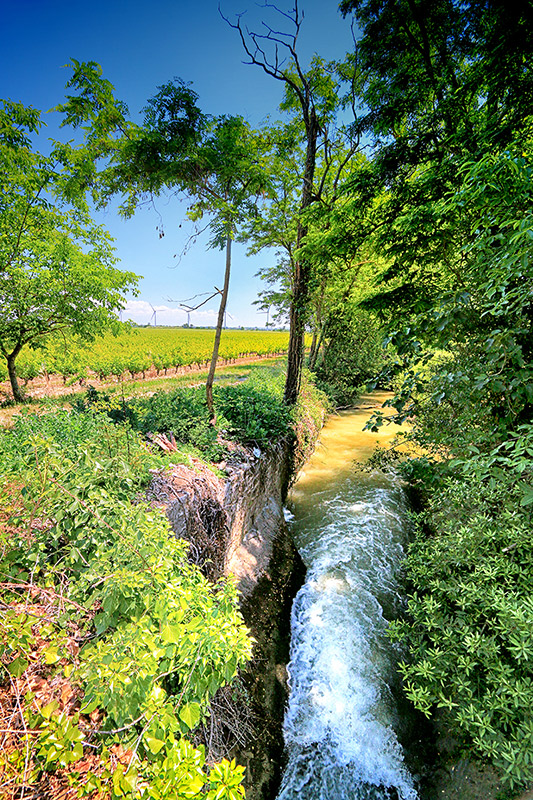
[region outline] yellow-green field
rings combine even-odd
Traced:
[[[109,333],[89,344],[82,345],[69,337],[57,337],[49,342],[46,350],[23,350],[17,361],[18,374],[24,380],[29,380],[41,375],[59,374],[66,381],[96,374],[100,379],[127,374],[131,376],[142,374],[152,368],[162,371],[182,366],[205,364],[211,356],[215,330],[176,328],[130,328],[123,325],[117,337]],[[288,341],[288,331],[225,330],[222,334],[219,356],[223,359],[233,359],[250,355],[274,355],[286,352]],[[7,380],[7,368],[4,362],[0,367],[0,380]]]

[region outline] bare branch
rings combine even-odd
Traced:
[[[182,305],[189,302],[190,301],[195,299],[198,297],[202,297],[206,296],[210,294],[210,292],[205,292],[203,293],[199,293],[195,295],[190,298],[187,298],[183,301],[171,300],[173,299],[169,298],[166,299],[170,302],[174,302],[182,304]]]
[[[261,5],[260,7],[273,9],[282,16],[286,17],[290,22],[295,24],[296,28],[296,33],[293,39],[296,39],[302,22],[304,18],[304,13],[302,12],[300,16],[298,5],[298,0],[296,0],[295,5],[291,12],[289,13],[283,11],[279,8],[275,4],[266,2]]]
[[[188,300],[182,301],[174,300],[170,298],[167,298],[168,302],[177,303],[178,305],[189,313],[198,309],[202,307],[212,299],[223,292],[216,287],[214,293],[209,293],[209,292],[198,294],[188,299],[191,300],[200,297],[208,295],[207,299],[198,304],[194,306],[187,305]]]
[[[206,304],[212,299],[218,295],[222,292],[215,287],[216,291],[209,296],[206,300],[193,307],[189,307],[183,306],[185,308],[189,311],[194,311],[200,308]]]
[[[65,602],[73,606],[79,610],[87,614],[91,613],[91,611],[85,607],[49,588],[45,588],[31,583],[21,581],[16,583],[2,582],[1,581],[0,586],[5,589],[26,591],[31,588],[34,594],[40,594],[54,598],[58,598],[61,602]]]
[[[280,62],[278,45],[286,48],[294,61],[298,75],[304,86],[306,85],[305,78],[300,66],[296,49],[296,44],[303,15],[300,17],[297,1],[291,15],[283,12],[273,4],[265,3],[262,7],[273,8],[288,19],[294,24],[296,29],[293,35],[276,32],[263,22],[263,26],[268,30],[267,34],[258,33],[247,28],[245,32],[241,23],[242,14],[237,15],[236,22],[232,22],[223,14],[219,4],[219,13],[226,23],[239,34],[243,48],[249,60],[243,63],[259,66],[268,75],[291,86],[299,98],[303,109],[308,91],[308,85],[305,92],[282,68],[284,60]],[[274,45],[274,58],[269,58],[264,48],[260,43],[261,40],[268,41]],[[290,44],[282,38],[284,36],[293,38]],[[253,49],[249,43],[253,43]]]

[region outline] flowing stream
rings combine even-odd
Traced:
[[[405,505],[400,483],[393,475],[357,470],[353,460],[363,461],[371,454],[377,442],[387,443],[399,428],[387,425],[379,435],[361,431],[371,412],[367,406],[380,404],[386,395],[375,393],[361,398],[361,408],[332,416],[324,428],[317,449],[290,494],[288,516],[295,541],[307,568],[306,581],[294,601],[291,626],[290,697],[283,728],[288,761],[277,800],[417,800],[414,782],[405,765],[397,734],[401,721],[392,693],[398,654],[386,634],[387,620],[394,616],[401,602],[397,580],[406,532]]]

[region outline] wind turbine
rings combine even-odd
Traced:
[[[149,324],[151,325],[153,319],[154,326],[157,326],[156,310],[152,305],[150,302],[149,304],[152,309],[153,314],[151,316]]]
[[[193,312],[194,308],[183,304],[179,304],[179,308],[187,312],[187,328],[190,328],[190,315],[192,310]]]

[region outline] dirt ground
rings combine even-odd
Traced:
[[[446,725],[445,714],[437,721],[437,737],[436,746],[437,754],[440,765],[432,777],[432,786],[428,793],[423,795],[424,800],[533,800],[533,786],[524,792],[514,793],[507,789],[492,766],[482,764],[465,757],[461,750],[459,742],[448,732]]]

